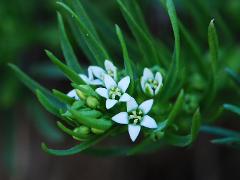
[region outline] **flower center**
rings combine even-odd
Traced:
[[[129,116],[129,124],[139,125],[141,122],[144,115],[142,110],[138,109],[137,110],[133,110],[135,111],[130,112],[128,118]]]
[[[122,90],[120,88],[116,87],[112,87],[109,92],[109,97],[112,99],[119,100],[122,95]]]
[[[146,83],[148,83],[153,90],[156,90],[159,84],[160,83],[156,80],[152,79],[148,79]]]

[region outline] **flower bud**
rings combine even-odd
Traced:
[[[97,109],[95,108],[99,107],[100,103],[99,103],[98,99],[92,96],[88,96],[90,97],[87,97],[86,102],[87,106],[93,109]]]
[[[91,128],[91,131],[95,134],[101,134],[105,132],[106,131],[94,128]]]
[[[77,96],[81,99],[84,100],[86,100],[87,97],[85,93],[84,93],[78,89],[76,89]]]
[[[84,126],[80,126],[80,127],[75,128],[73,131],[77,134],[81,136],[85,137],[90,134],[90,129],[88,127]],[[78,138],[78,137],[73,136],[74,139],[79,140],[83,140]]]

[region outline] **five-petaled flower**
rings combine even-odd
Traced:
[[[102,68],[98,66],[89,66],[88,71],[88,76],[84,75],[85,74],[80,74],[80,76],[84,82],[90,85],[104,85],[104,75],[107,74],[112,77],[116,82],[117,78],[117,69],[110,60],[105,60],[104,64],[105,68],[105,70]]]
[[[111,76],[105,74],[104,77],[104,84],[106,88],[97,88],[96,91],[99,95],[107,99],[106,102],[106,108],[109,109],[119,102],[125,102],[129,101],[131,97],[130,95],[126,93],[126,91],[130,83],[130,77],[128,76],[125,77],[118,82],[118,85]]]
[[[157,125],[154,119],[148,115],[147,115],[151,109],[153,104],[153,100],[152,99],[145,101],[141,104],[138,107],[138,105],[134,98],[131,98],[131,100],[127,102],[127,112],[121,112],[118,114],[112,117],[112,120],[118,123],[123,124],[127,124],[128,126],[128,130],[130,137],[132,141],[135,141],[140,132],[142,126],[149,128],[157,128]]]
[[[160,72],[157,72],[154,78],[154,75],[150,69],[146,68],[144,68],[143,76],[141,78],[141,85],[143,92],[151,96],[157,95],[159,93],[160,89],[162,86],[162,76]]]

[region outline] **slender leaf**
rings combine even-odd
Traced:
[[[100,136],[91,140],[84,142],[73,147],[69,149],[63,150],[59,150],[49,149],[45,143],[42,143],[41,146],[44,151],[49,154],[57,156],[62,156],[73,155],[81,152],[93,146],[101,141],[111,134],[115,129],[112,129]]]
[[[60,110],[58,105],[57,107],[53,102],[48,99],[48,97],[43,94],[40,90],[36,90],[36,95],[38,99],[45,109],[54,115],[59,116],[57,117],[61,117],[59,110]]]
[[[224,108],[237,114],[240,115],[240,107],[234,105],[228,104],[224,104]]]
[[[78,73],[83,72],[83,70],[80,65],[74,52],[70,42],[67,35],[64,25],[63,19],[60,13],[57,14],[58,18],[58,22],[60,31],[60,38],[62,50],[64,54],[65,59],[68,66]]]
[[[226,68],[225,70],[232,79],[240,86],[240,75],[239,75],[231,69],[230,68]]]
[[[90,30],[86,25],[79,17],[70,7],[65,4],[61,2],[57,2],[57,4],[65,10],[73,18],[77,21],[78,25],[78,27],[85,42],[95,59],[98,64],[99,65],[103,65],[103,61],[106,59],[109,59],[109,56],[107,52],[100,41]]]
[[[70,68],[60,61],[57,57],[53,55],[50,51],[46,50],[46,53],[47,55],[54,64],[67,76],[69,80],[78,84],[84,84],[84,82],[77,73],[76,73]]]
[[[53,89],[53,95],[62,102],[70,105],[74,102],[74,99],[61,92],[57,90]]]
[[[116,25],[116,32],[120,42],[122,48],[124,61],[125,68],[126,74],[128,74],[130,76],[131,82],[131,89],[133,92],[134,86],[134,74],[132,66],[131,59],[129,57],[127,48],[122,32],[118,25]]]

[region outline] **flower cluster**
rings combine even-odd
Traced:
[[[121,124],[128,125],[128,130],[131,140],[134,141],[136,140],[140,132],[142,126],[148,128],[152,129],[157,128],[157,124],[155,120],[147,114],[151,111],[154,101],[153,99],[146,100],[139,105],[138,104],[134,97],[127,93],[127,91],[131,82],[130,77],[128,76],[118,78],[118,72],[116,67],[110,60],[105,60],[104,64],[106,69],[96,66],[88,66],[88,77],[84,74],[79,75],[86,84],[92,86],[95,90],[95,91],[102,99],[106,99],[105,104],[106,111],[110,111],[115,106],[121,106],[122,102],[126,104],[126,110],[119,108],[115,108],[120,112],[116,114],[111,117],[112,121]],[[155,77],[153,73],[149,68],[145,68],[142,75],[140,85],[144,94],[151,97],[156,96],[159,92],[162,86],[162,76],[160,72],[156,72]],[[67,95],[77,101],[81,99],[78,90],[74,89],[67,94]]]

